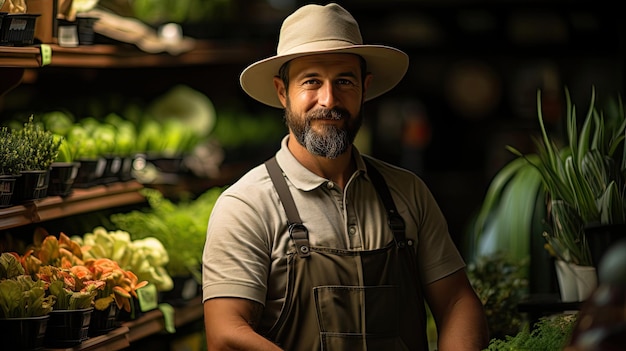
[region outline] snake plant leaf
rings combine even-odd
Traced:
[[[500,252],[505,252],[510,259],[517,260],[529,259],[530,251],[530,239],[539,223],[544,216],[541,212],[543,199],[542,182],[539,172],[524,159],[520,158],[510,162],[498,172],[492,181],[488,189],[485,202],[481,208],[474,226],[477,256],[490,255]],[[537,155],[528,155],[531,159],[535,160]]]
[[[566,179],[572,191],[576,195],[573,202],[571,202],[578,210],[581,218],[587,223],[595,221],[598,218],[599,212],[596,206],[595,198],[587,181],[575,167],[573,157],[569,156],[565,161]]]
[[[612,168],[611,164],[613,160],[609,158],[605,158],[598,149],[593,149],[583,156],[581,167],[581,174],[583,178],[587,180],[591,188],[594,197],[597,198],[603,194],[608,185],[609,177]]]
[[[598,200],[598,208],[600,208],[600,224],[621,224],[626,223],[626,214],[624,203],[622,196],[615,181],[613,181],[607,186],[606,190]]]
[[[579,136],[576,143],[570,140],[570,148],[572,149],[572,153],[576,156],[576,164],[579,165],[581,164],[583,156],[587,153],[590,148],[591,143],[590,139],[592,127],[593,118],[593,113],[595,106],[595,89],[592,89],[592,95],[590,104],[588,112],[581,128]],[[573,120],[576,120],[575,108],[573,108],[572,116],[568,116],[568,122],[574,124]],[[577,132],[573,131],[571,132],[575,134]],[[567,102],[571,104],[571,101]],[[569,122],[570,120],[573,122]]]
[[[551,205],[550,214],[553,225],[553,238],[561,247],[562,251],[560,255],[572,262],[581,265],[591,265],[591,254],[588,245],[583,245],[585,239],[583,227],[584,223],[577,211],[571,204],[561,200],[552,200]]]
[[[502,169],[494,176],[488,188],[484,199],[474,224],[474,231],[481,234],[484,230],[491,215],[492,216],[495,208],[501,203],[502,193],[506,186],[511,183],[521,169],[528,167],[528,161],[522,158],[517,158],[504,165]],[[529,155],[533,160],[538,157],[535,155]]]

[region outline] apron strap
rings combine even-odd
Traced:
[[[367,168],[368,173],[377,192],[387,211],[388,225],[393,232],[395,241],[398,248],[405,248],[407,243],[405,233],[405,222],[398,212],[386,182],[380,173],[371,163],[367,158],[363,158]]]
[[[299,257],[310,257],[310,246],[308,238],[308,229],[303,225],[291,193],[286,182],[281,169],[274,156],[265,162],[266,167],[286,213],[288,219],[289,231],[291,237],[295,244]]]

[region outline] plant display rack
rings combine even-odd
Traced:
[[[51,351],[111,351],[122,350],[131,346],[132,343],[155,334],[165,331],[165,321],[162,312],[158,310],[153,310],[132,321],[125,322],[119,327],[105,334],[90,338],[75,347],[59,349],[43,349]],[[187,305],[175,308],[174,317],[174,326],[179,327],[202,318],[203,314],[200,297],[188,301]]]
[[[22,83],[29,70],[44,71],[49,67],[64,68],[87,68],[93,69],[128,68],[152,68],[159,69],[169,67],[174,69],[187,66],[208,67],[213,65],[251,62],[258,54],[253,45],[249,46],[202,40],[198,40],[191,51],[175,56],[167,54],[151,54],[143,52],[130,45],[111,45],[99,44],[72,48],[62,47],[55,44],[47,44],[24,47],[0,47],[0,90],[0,97]],[[5,230],[69,216],[142,203],[146,199],[138,192],[144,187],[138,181],[128,181],[100,185],[84,189],[74,189],[68,197],[51,196],[0,209],[0,234]],[[133,342],[164,332],[166,328],[165,319],[162,312],[157,309],[146,313],[137,319],[125,322],[119,327],[106,334],[92,337],[77,346],[66,349],[45,349],[48,350],[89,350],[114,351],[129,348]],[[185,306],[176,306],[174,310],[174,328],[202,319],[203,313],[200,297],[189,301]]]

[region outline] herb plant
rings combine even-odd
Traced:
[[[45,130],[41,124],[34,122],[32,114],[21,129],[14,130],[15,137],[18,139],[18,150],[23,155],[24,170],[48,170],[57,157],[61,141],[52,132]]]
[[[18,175],[23,168],[24,168],[23,157],[20,153],[21,148],[18,148],[19,142],[14,133],[7,127],[2,127],[0,130],[0,175]]]

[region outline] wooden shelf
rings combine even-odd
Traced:
[[[0,67],[14,67],[27,68],[42,67],[42,62],[40,49],[38,46],[20,47],[12,47],[0,46]]]
[[[85,189],[74,189],[71,195],[67,197],[51,196],[37,200],[18,205],[0,209],[0,230],[2,230],[83,213],[115,207],[145,202],[145,198],[138,192],[144,186],[135,181],[128,181],[96,186]]]
[[[68,67],[115,68],[150,67],[159,67],[212,64],[240,62],[249,62],[258,55],[256,50],[249,46],[235,45],[203,40],[197,40],[192,50],[178,55],[172,55],[168,53],[161,53],[153,54],[144,52],[132,45],[121,43],[117,45],[99,44],[74,47],[64,47],[54,44],[48,44],[52,53],[49,66]],[[16,47],[6,47],[0,46],[0,67],[15,67],[30,68],[42,66],[40,46]]]
[[[157,309],[148,312],[136,319],[131,321],[125,322],[119,327],[106,334],[88,339],[77,346],[71,348],[59,349],[44,349],[48,351],[111,351],[122,350],[131,346],[132,343],[149,336],[165,331],[165,323],[163,315],[161,311]],[[201,303],[201,297],[196,297],[183,306],[175,308],[174,323],[174,327],[180,327],[194,321],[199,320],[203,317],[203,309]]]

